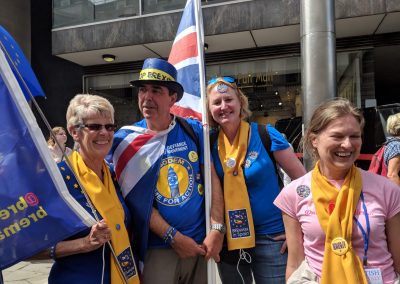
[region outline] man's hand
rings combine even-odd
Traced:
[[[177,232],[172,242],[171,243],[172,248],[173,248],[180,258],[186,258],[193,257],[199,255],[206,255],[206,251],[204,247],[203,246],[198,244],[191,238],[184,235],[179,232]]]
[[[203,245],[206,250],[206,254],[205,257],[207,261],[212,257],[217,264],[220,260],[220,258],[219,254],[222,248],[224,238],[224,234],[216,230],[210,230],[209,234],[206,237],[203,242]]]

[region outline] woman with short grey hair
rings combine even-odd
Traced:
[[[114,120],[114,108],[107,99],[95,95],[81,94],[75,96],[70,102],[66,116],[68,132],[79,145],[79,153],[75,151],[67,157],[67,161],[62,161],[58,166],[72,197],[98,221],[95,225],[80,232],[68,239],[58,243],[49,249],[49,256],[55,260],[49,276],[49,283],[94,283],[122,283],[135,284],[139,283],[138,271],[136,267],[130,242],[129,231],[131,220],[129,212],[125,205],[114,176],[105,160],[106,156],[111,148],[116,127]]]

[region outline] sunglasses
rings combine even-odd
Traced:
[[[111,132],[115,131],[117,129],[117,125],[115,124],[104,124],[106,125],[100,124],[81,124],[76,126],[76,127],[81,128],[85,127],[91,131],[99,131],[103,129],[103,126],[107,131]]]
[[[227,76],[223,76],[225,77],[214,77],[208,81],[208,85],[213,84],[217,82],[222,80],[229,83],[235,83],[235,78]]]

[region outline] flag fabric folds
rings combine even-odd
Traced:
[[[142,190],[156,188],[160,167],[161,159],[164,152],[168,133],[174,128],[171,126],[166,130],[156,133],[146,128],[145,121],[141,121],[132,126],[127,126],[123,127],[115,134],[112,151],[112,161],[115,167],[115,171],[122,194],[129,209],[134,212],[133,219],[134,226],[140,227],[133,235],[134,243],[139,246],[139,259],[143,261],[146,253],[149,230],[147,221],[151,212],[148,205],[151,205],[155,194],[153,190]],[[139,226],[144,223],[143,227]]]
[[[95,223],[91,216],[71,197],[61,175],[48,150],[46,142],[32,112],[16,79],[15,73],[11,69],[5,55],[1,48],[0,53],[0,193],[0,269],[4,269],[19,261],[31,256],[80,231]]]
[[[30,101],[29,89],[33,96],[45,96],[45,95],[29,63],[21,49],[17,43],[7,31],[0,25],[0,48],[5,54],[8,62],[23,92],[26,99]]]
[[[186,4],[178,30],[168,60],[177,70],[177,81],[184,87],[184,94],[181,100],[174,105],[171,109],[171,113],[184,117],[192,117],[201,121],[202,114],[202,107],[200,89],[199,61],[200,59],[197,44],[197,38],[195,12],[195,1],[191,0],[188,0]]]

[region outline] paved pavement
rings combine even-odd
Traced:
[[[52,261],[33,261],[31,262],[21,262],[3,271],[4,284],[47,284],[48,274],[52,265]],[[217,277],[217,284],[221,284],[218,275]]]
[[[52,265],[52,261],[34,261],[30,262],[21,262],[3,271],[4,283],[11,284],[46,284],[47,282],[49,272]]]

